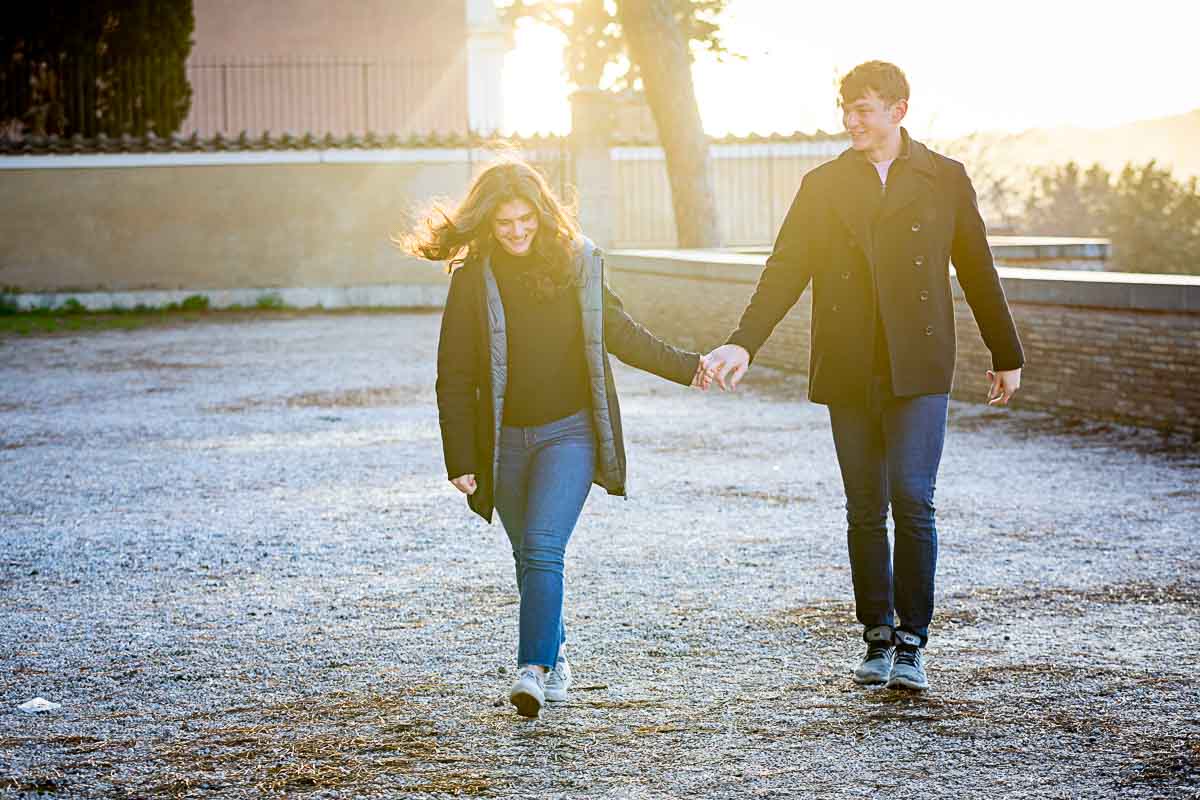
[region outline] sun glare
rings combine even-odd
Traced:
[[[571,89],[566,79],[563,67],[564,38],[559,32],[523,19],[515,30],[515,46],[505,59],[503,79],[505,130],[525,136],[540,133],[566,134],[570,129],[570,107],[568,99]]]
[[[1200,85],[1187,77],[1200,73],[1200,55],[1190,39],[1200,25],[1200,4],[1144,0],[1134,15],[1122,4],[1080,4],[1015,0],[1002,7],[973,7],[951,0],[931,0],[920,14],[891,14],[894,4],[867,0],[848,11],[843,7],[775,0],[731,0],[720,23],[728,47],[746,58],[721,63],[702,55],[693,71],[702,118],[709,134],[841,130],[835,99],[836,77],[859,62],[875,58],[893,61],[906,70],[913,88],[908,127],[928,137],[955,136],[977,130],[1014,130],[1055,126],[1101,127],[1200,109]],[[517,132],[567,132],[570,126],[569,91],[562,69],[563,36],[526,20],[516,31],[515,48],[507,58],[504,77],[507,128]]]

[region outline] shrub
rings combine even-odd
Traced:
[[[209,310],[209,299],[206,295],[195,294],[187,297],[179,304],[178,309],[185,311],[205,311]]]
[[[286,307],[281,296],[275,293],[269,293],[260,296],[256,302],[256,308],[260,310],[280,310]]]

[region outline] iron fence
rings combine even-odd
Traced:
[[[174,133],[188,112],[192,93],[182,66],[178,61],[152,57],[131,59],[99,54],[83,55],[72,54],[44,60],[15,57],[0,68],[0,124],[8,138],[30,135],[81,136],[85,137],[153,134],[163,136]]]
[[[721,241],[730,247],[770,245],[806,172],[839,154],[847,145],[842,139],[815,139],[795,141],[732,143],[723,142],[710,145],[710,178],[717,206]],[[611,155],[616,185],[617,207],[614,211],[614,245],[620,247],[675,247],[677,241],[674,214],[664,152],[658,146],[613,147]]]
[[[417,59],[275,58],[246,58],[220,61],[195,60],[187,64],[187,76],[194,92],[190,114],[183,124],[183,131],[204,136],[221,135],[306,134],[341,136],[371,133],[384,135],[421,136],[432,134],[466,134],[468,127],[465,65],[451,60],[444,63]]]

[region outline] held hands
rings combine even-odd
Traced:
[[[700,355],[698,365],[690,386],[693,388],[698,388],[706,392],[711,384],[713,374],[709,355]]]
[[[473,495],[477,488],[476,478],[474,474],[463,474],[465,475],[450,479],[450,482],[461,492],[467,495]]]
[[[714,379],[723,391],[733,391],[750,366],[750,357],[748,351],[739,345],[733,344],[726,344],[715,349],[702,359],[707,361],[706,377],[710,383]]]
[[[990,369],[986,373],[989,382],[988,399],[988,405],[1000,404],[1007,405],[1009,401],[1020,385],[1021,369],[994,372]]]

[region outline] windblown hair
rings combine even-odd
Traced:
[[[572,209],[557,198],[541,174],[519,158],[508,157],[484,169],[472,182],[463,201],[451,210],[447,204],[435,202],[413,231],[392,240],[411,255],[434,261],[448,261],[447,271],[451,272],[465,263],[481,260],[499,247],[492,234],[492,218],[502,204],[519,199],[528,204],[538,215],[538,229],[532,245],[532,254],[544,268],[544,274],[537,275],[535,284],[539,295],[544,297],[578,284],[574,261],[580,245],[581,234]]]
[[[882,61],[869,61],[855,67],[841,79],[840,86],[841,102],[843,106],[848,105],[865,96],[873,89],[886,104],[890,106],[902,99],[909,100],[910,88],[904,72],[894,64]]]

